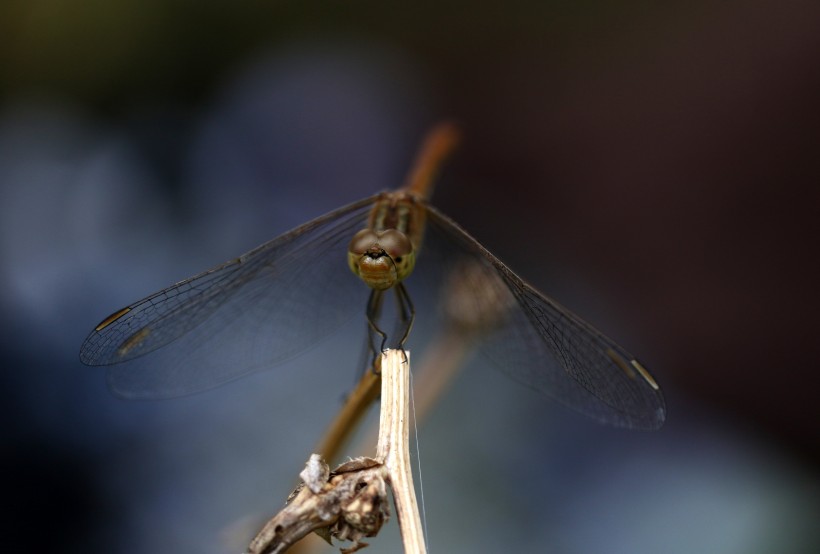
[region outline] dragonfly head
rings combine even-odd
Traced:
[[[390,288],[407,277],[411,273],[415,263],[415,253],[411,240],[403,233],[394,229],[379,231],[365,229],[357,233],[351,241],[348,250],[348,261],[350,269],[370,287],[379,290],[385,290]]]

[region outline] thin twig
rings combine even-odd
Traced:
[[[315,450],[327,461],[331,463],[337,460],[342,449],[361,420],[378,396],[380,379],[379,372],[368,369],[363,374],[357,386],[346,399],[344,405],[318,445]]]

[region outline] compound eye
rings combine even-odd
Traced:
[[[364,229],[357,232],[352,238],[348,249],[350,253],[360,256],[364,255],[369,249],[379,242],[379,238],[375,232],[369,229]]]
[[[378,242],[380,247],[395,261],[401,261],[402,256],[407,256],[413,252],[413,245],[407,236],[403,233],[395,229],[391,229],[383,232],[379,237]]]

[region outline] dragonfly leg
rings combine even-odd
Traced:
[[[384,351],[387,339],[387,334],[378,327],[376,323],[380,310],[383,296],[381,290],[372,289],[368,300],[366,313],[368,324],[368,340],[369,348],[373,356],[373,368],[376,368],[376,363],[381,352]],[[375,335],[382,337],[378,351],[375,347]]]
[[[401,321],[405,324],[404,331],[398,343],[398,347],[403,351],[405,363],[407,361],[405,352],[403,347],[411,332],[415,317],[415,309],[408,292],[402,283],[398,283],[395,287]]]

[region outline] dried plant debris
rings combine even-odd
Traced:
[[[341,465],[332,472],[319,455],[313,454],[300,474],[302,483],[289,497],[284,509],[268,522],[250,544],[246,554],[273,554],[283,552],[312,531],[330,542],[332,538],[353,543],[348,547],[340,549],[343,554],[352,553],[367,546],[361,539],[376,535],[389,517],[389,502],[387,496],[386,471],[383,464],[371,458],[364,457],[351,460]]]

